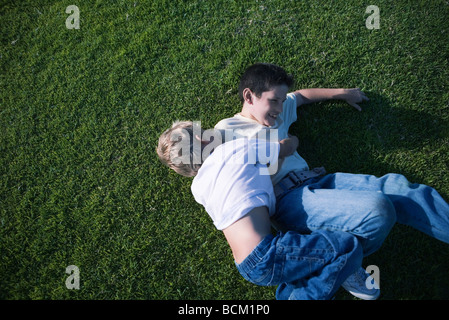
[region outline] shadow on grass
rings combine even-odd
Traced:
[[[339,171],[363,173],[381,174],[392,172],[402,173],[412,180],[422,180],[416,169],[426,164],[425,159],[415,164],[413,156],[409,154],[413,151],[425,150],[441,143],[448,143],[449,135],[449,121],[444,118],[444,114],[437,116],[428,112],[424,108],[417,110],[395,106],[387,98],[375,93],[368,93],[370,101],[361,105],[364,111],[357,112],[342,104],[322,104],[301,108],[298,117],[298,121],[291,126],[290,132],[297,135],[300,139],[299,152],[308,161],[311,166],[325,165],[329,171]]]
[[[443,186],[448,191],[447,171],[443,181],[438,182],[447,161],[449,134],[449,121],[443,111],[422,107],[417,110],[403,107],[379,94],[367,92],[370,101],[362,105],[363,112],[359,113],[334,104],[319,104],[319,106],[305,106],[298,116],[298,120],[289,131],[301,138],[299,153],[308,161],[311,167],[324,165],[329,172],[344,172],[373,174],[379,176],[389,173],[400,173],[407,177],[410,182],[436,181],[437,186],[430,185],[438,190],[438,186]],[[364,267],[373,264],[380,268],[381,299],[449,299],[449,281],[446,270],[449,266],[449,245],[424,234],[410,227],[396,224],[381,248],[376,253],[364,259]],[[351,295],[340,289],[336,299],[352,299]],[[439,171],[433,167],[434,161],[440,161]],[[440,194],[448,201],[447,191]]]

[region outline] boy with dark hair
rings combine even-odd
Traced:
[[[404,176],[397,174],[388,174],[379,178],[371,175],[340,173],[324,175],[324,170],[310,170],[306,162],[298,153],[294,153],[284,159],[278,170],[271,176],[277,200],[276,213],[272,218],[281,230],[294,230],[305,233],[317,230],[335,230],[348,232],[357,236],[362,245],[365,256],[371,254],[380,247],[396,221],[413,227],[444,242],[449,243],[449,206],[436,190],[426,185],[409,183]],[[358,89],[303,89],[288,93],[292,80],[281,67],[270,64],[259,63],[249,67],[242,76],[239,88],[239,95],[242,100],[242,111],[231,118],[220,121],[214,128],[221,130],[230,130],[238,137],[265,136],[260,132],[272,132],[277,129],[276,139],[287,138],[290,125],[297,120],[297,108],[302,105],[330,99],[341,99],[360,111],[359,103],[368,100],[364,93]],[[267,140],[271,140],[268,133]]]

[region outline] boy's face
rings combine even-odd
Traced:
[[[259,123],[265,126],[273,126],[278,116],[283,110],[283,103],[286,99],[286,96],[288,92],[288,86],[284,85],[280,85],[272,88],[271,90],[263,92],[260,98],[251,92],[251,98],[248,107],[243,115],[255,120]]]

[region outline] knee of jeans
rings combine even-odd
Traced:
[[[377,222],[378,227],[383,231],[388,233],[396,222],[396,212],[393,204],[389,198],[383,194],[379,193],[374,200],[375,202],[373,206],[373,212],[372,210],[373,217]]]
[[[365,256],[370,254],[377,250],[382,244],[396,222],[396,212],[392,203],[388,197],[379,193],[378,197],[373,197],[371,207],[371,211],[367,218],[365,226],[369,224],[369,227],[364,229],[366,237],[362,240]]]

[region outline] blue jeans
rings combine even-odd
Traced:
[[[362,249],[356,237],[348,233],[326,231],[322,230],[305,236],[293,231],[285,233],[279,233],[275,236],[271,235],[266,236],[262,241],[242,263],[236,265],[238,270],[245,279],[257,285],[264,286],[271,286],[278,285],[275,296],[279,300],[319,300],[332,298],[342,283],[361,266],[363,255]]]
[[[302,233],[306,233],[316,230],[334,230],[348,232],[357,236],[362,245],[365,256],[371,254],[380,247],[396,221],[399,223],[411,226],[439,240],[449,243],[449,206],[436,190],[426,185],[409,183],[404,176],[397,174],[388,174],[379,178],[371,175],[337,173],[318,178],[312,179],[297,188],[286,191],[277,198],[276,214],[272,217],[275,225],[281,230],[295,230]]]

